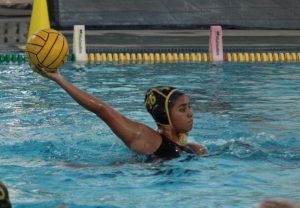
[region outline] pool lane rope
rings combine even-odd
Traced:
[[[113,62],[122,63],[168,63],[181,62],[204,63],[211,62],[211,56],[207,53],[190,53],[88,53],[88,62],[91,63]],[[234,53],[224,53],[224,62],[241,62],[239,63],[262,62],[270,63],[279,62],[300,62],[300,52],[274,52],[250,53],[246,52],[240,53],[232,52]]]
[[[207,63],[211,62],[211,58],[209,53],[192,52],[180,53],[175,52],[175,53],[124,53],[120,52],[112,53],[111,52],[95,53],[87,53],[88,59],[87,63],[91,64],[96,63],[114,62],[115,63],[139,64],[156,63]],[[266,63],[287,62],[300,62],[300,52],[236,52],[229,52],[224,54],[224,62],[249,63],[253,63],[262,62]],[[27,62],[27,58],[25,53],[13,53],[9,54],[0,54],[0,64],[12,64],[19,63],[19,64]],[[76,62],[74,54],[70,54],[67,62]]]

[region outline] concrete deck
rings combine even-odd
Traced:
[[[209,30],[103,30],[99,31],[86,31],[86,41],[89,48],[146,48],[207,48],[209,40]],[[300,30],[223,30],[223,40],[224,48],[232,49],[233,48],[247,49],[270,48],[282,48],[287,49],[289,48],[300,49]],[[72,31],[63,31],[70,41],[72,38]]]
[[[206,49],[208,48],[209,34],[209,30],[120,30],[102,30],[92,31],[86,30],[86,37],[87,49],[105,49],[109,48],[114,49],[154,49],[168,49],[183,48]],[[223,41],[224,49],[250,50],[259,49],[261,50],[266,49],[287,49],[300,50],[300,31],[266,30],[268,31],[260,30],[223,30]],[[0,43],[0,51],[10,50],[19,50],[21,46],[26,43],[19,43],[11,44]],[[67,38],[72,47],[72,43],[73,31],[61,31]]]

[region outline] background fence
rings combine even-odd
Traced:
[[[221,25],[225,28],[278,29],[300,29],[300,4],[299,0],[224,0],[128,0],[52,0],[48,2],[51,16],[52,25],[61,29],[71,29],[74,24],[84,24],[88,28],[100,29],[103,28],[166,28],[206,28],[213,24]]]

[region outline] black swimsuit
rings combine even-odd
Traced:
[[[156,158],[167,159],[171,159],[179,157],[182,153],[189,153],[194,154],[194,152],[191,148],[186,146],[187,147],[180,146],[166,138],[165,136],[161,135],[162,139],[162,142],[159,148],[152,154],[148,157],[148,160],[151,160]]]

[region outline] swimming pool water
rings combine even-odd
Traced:
[[[203,157],[186,155],[179,158],[161,163],[145,163],[143,156],[133,153],[115,136],[105,124],[94,115],[80,107],[62,90],[56,84],[33,73],[27,65],[2,65],[0,71],[0,179],[8,185],[13,205],[18,208],[29,207],[56,207],[61,204],[65,204],[72,208],[87,207],[233,207],[250,207],[259,201],[269,198],[284,198],[300,204],[300,63],[282,64],[235,64],[228,63],[216,65],[183,63],[185,64],[139,65],[102,64],[79,67],[68,64],[61,70],[66,79],[85,90],[104,100],[132,119],[145,123],[154,128],[155,124],[144,108],[143,102],[145,90],[154,85],[172,85],[184,90],[190,95],[194,112],[195,124],[190,136],[191,140],[206,146],[210,153]]]

